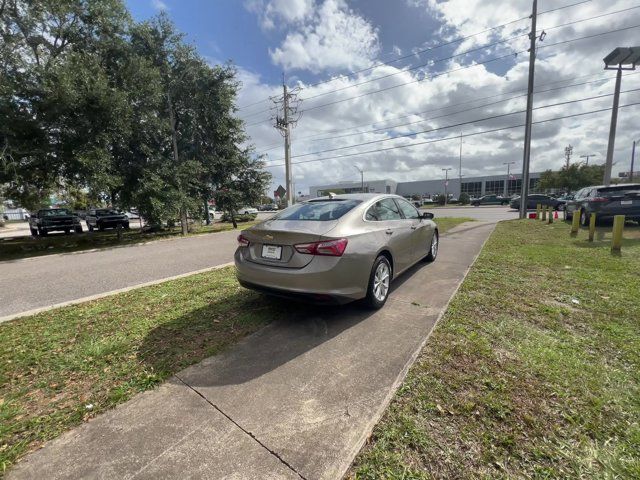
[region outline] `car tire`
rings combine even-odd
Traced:
[[[30,227],[30,232],[33,237],[34,235],[34,237],[38,235],[38,233],[37,229],[31,228]]]
[[[84,232],[83,231],[82,227],[83,226],[79,225],[75,227],[74,232],[77,234]]]
[[[439,233],[437,229],[434,232],[429,250],[425,258],[426,262],[432,262],[436,260],[438,252],[439,246]]]
[[[589,226],[589,216],[585,210],[583,209],[581,209],[580,214],[580,224],[583,226]]]
[[[379,309],[383,307],[387,300],[392,276],[392,267],[387,257],[383,255],[379,255],[374,262],[370,275],[365,302],[368,307],[374,309]],[[386,279],[384,276],[386,271]]]
[[[97,227],[100,232],[104,231],[104,226],[102,225],[98,225]]]
[[[42,236],[47,236],[48,234],[48,232],[44,229],[38,229],[38,235],[44,237]]]
[[[64,229],[64,233],[65,235],[69,235],[70,233],[70,229]]]
[[[89,232],[93,232],[94,231],[94,227],[92,225],[88,224],[87,223],[87,227]]]

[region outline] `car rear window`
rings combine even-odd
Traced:
[[[306,203],[296,204],[284,210],[273,219],[277,220],[329,221],[339,219],[361,202],[358,200],[328,200],[326,201],[314,201]]]
[[[43,216],[65,216],[72,215],[71,211],[64,209],[53,209],[49,210],[43,210],[42,213]]]
[[[96,214],[99,215],[117,215],[120,213],[116,210],[112,209],[99,209],[101,210],[96,210]]]
[[[613,196],[622,196],[630,194],[636,194],[640,195],[640,186],[635,186],[631,187],[627,186],[611,186],[613,187],[599,188],[597,194],[600,196],[608,197]]]

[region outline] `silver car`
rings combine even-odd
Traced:
[[[439,234],[431,213],[422,214],[410,203],[403,198],[395,195],[367,194],[345,194],[313,199],[287,208],[271,218],[242,231],[238,238],[239,245],[234,256],[238,280],[244,287],[279,296],[306,298],[317,303],[345,303],[364,298],[369,306],[380,309],[386,302],[391,280],[422,259],[433,261],[437,257]]]

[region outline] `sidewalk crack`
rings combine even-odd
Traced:
[[[243,432],[251,438],[263,448],[299,477],[304,480],[308,480],[304,476],[297,471],[294,467],[285,460],[275,451],[268,447],[262,442],[251,432],[245,429],[219,407],[213,403],[200,392],[198,390],[187,383],[177,375],[174,375],[181,383],[193,391],[202,398],[210,405]]]

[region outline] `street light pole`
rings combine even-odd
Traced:
[[[630,183],[634,182],[633,181],[634,167],[634,162],[636,145],[640,140],[634,140],[633,143],[630,169],[629,178]]]
[[[361,176],[361,193],[365,193],[364,190],[364,179],[363,174],[364,176],[364,170],[354,164],[353,166],[360,172]]]
[[[445,171],[445,176],[444,193],[444,197],[445,199],[444,204],[446,207],[448,200],[447,188],[448,184],[448,171],[452,170],[451,166],[447,168],[442,168],[443,171]]]
[[[508,195],[508,183],[510,179],[510,165],[512,165],[516,163],[516,162],[512,161],[514,162],[503,162],[503,165],[507,165],[507,176],[505,184],[504,195],[506,198]]]
[[[622,70],[635,70],[636,65],[640,59],[640,47],[619,47],[615,49],[603,59],[605,66],[605,70],[617,70],[613,102],[609,135],[603,182],[605,186],[609,186],[611,182],[611,174],[613,163],[613,157],[615,144],[615,140],[621,82]]]
[[[595,156],[597,156],[597,153],[592,153],[594,154],[581,155],[580,158],[585,158],[586,160],[585,164],[586,164],[587,167],[589,164],[589,158]]]

